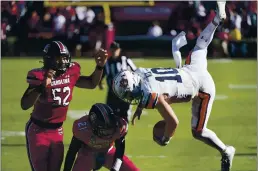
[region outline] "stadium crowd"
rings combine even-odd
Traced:
[[[40,46],[35,42],[33,43],[35,39],[45,39],[54,38],[60,40],[69,40],[67,45],[69,49],[74,49],[77,45],[81,43],[81,36],[88,36],[89,42],[85,49],[93,48],[98,40],[104,41],[105,37],[105,29],[107,28],[104,22],[104,16],[102,7],[98,7],[90,8],[83,6],[51,7],[45,7],[43,2],[11,1],[1,1],[1,37],[3,53],[11,49],[16,49],[17,52],[24,52],[28,51],[27,42],[31,42],[29,46],[30,50],[35,46]],[[188,2],[170,2],[173,3],[177,3],[177,7],[173,10],[168,20],[159,25],[158,22],[154,21],[154,27],[159,30],[158,36],[163,35],[175,35],[183,30],[187,32],[187,38],[191,40],[195,39],[199,34],[205,25],[213,19],[215,12],[209,5],[210,3],[199,1],[190,1]],[[231,53],[234,53],[234,49],[237,47],[236,43],[231,43],[229,47],[228,45],[228,41],[240,41],[247,38],[257,38],[257,1],[229,1],[227,4],[227,12],[228,17],[224,25],[219,30],[216,35],[218,37],[223,40],[222,47],[223,45],[225,53],[228,53],[227,47],[231,48]],[[116,27],[116,21],[112,20],[113,23]],[[245,47],[241,47],[243,50],[244,52]],[[119,32],[116,33],[119,37]]]

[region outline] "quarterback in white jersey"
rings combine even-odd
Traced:
[[[181,47],[187,44],[184,31],[182,32],[175,37],[172,41],[172,51],[174,59],[176,62],[177,68],[140,68],[136,70],[136,72],[125,71],[118,74],[113,81],[113,91],[118,97],[131,104],[139,104],[131,122],[134,124],[137,115],[139,120],[143,108],[152,109],[157,109],[166,122],[164,135],[161,137],[153,137],[154,139],[159,145],[164,146],[168,144],[176,129],[179,122],[177,117],[170,105],[174,103],[192,101],[192,121],[191,119],[192,134],[194,138],[201,141],[218,150],[222,154],[221,165],[221,171],[229,171],[232,166],[232,163],[235,152],[235,148],[224,144],[213,131],[207,128],[207,124],[215,97],[215,85],[213,80],[207,69],[207,48],[213,38],[214,33],[220,22],[222,22],[226,17],[225,6],[226,2],[217,2],[218,8],[217,14],[212,21],[201,33],[197,40],[195,47],[187,58],[185,65],[181,68],[181,54],[179,50]]]

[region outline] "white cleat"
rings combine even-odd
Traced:
[[[232,167],[233,160],[235,153],[236,150],[235,149],[233,146],[228,146],[225,151],[223,155],[222,154],[221,165],[221,171],[230,171],[230,170]]]
[[[187,41],[185,35],[187,34],[183,31],[181,32],[174,38],[173,37],[172,44],[172,49],[177,48],[175,49],[179,49],[187,44]]]
[[[217,5],[218,9],[217,8],[218,15],[221,21],[225,20],[226,18],[226,13],[225,9],[226,5],[226,1],[217,1]]]

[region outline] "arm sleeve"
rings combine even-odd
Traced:
[[[136,71],[137,67],[136,66],[130,58],[127,58],[127,64],[131,69],[132,71]]]
[[[77,153],[81,147],[81,145],[84,143],[78,139],[74,136],[73,137],[70,144],[69,148],[66,155],[64,166],[64,171],[70,171],[72,169],[75,158],[75,157]]]
[[[114,159],[114,163],[112,168],[117,171],[119,171],[120,168],[122,164],[123,160],[123,158],[125,150],[125,136],[120,137],[122,138],[116,140],[115,143],[116,150],[115,152]]]

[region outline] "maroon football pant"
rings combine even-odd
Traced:
[[[95,161],[94,152],[91,152],[84,148],[81,148],[79,152],[73,168],[73,171],[91,171],[94,169],[95,165]],[[121,166],[120,171],[140,171],[128,157],[124,155],[123,158],[123,162]],[[112,148],[107,154],[105,158],[105,162],[104,167],[108,169],[111,169],[113,166],[114,157],[115,153],[115,148]]]
[[[25,131],[26,135],[26,143],[28,156],[32,171],[60,171],[63,159],[64,154],[63,135],[63,128],[61,127],[57,129],[50,129],[42,128],[36,125],[30,120],[29,120],[26,125]]]

